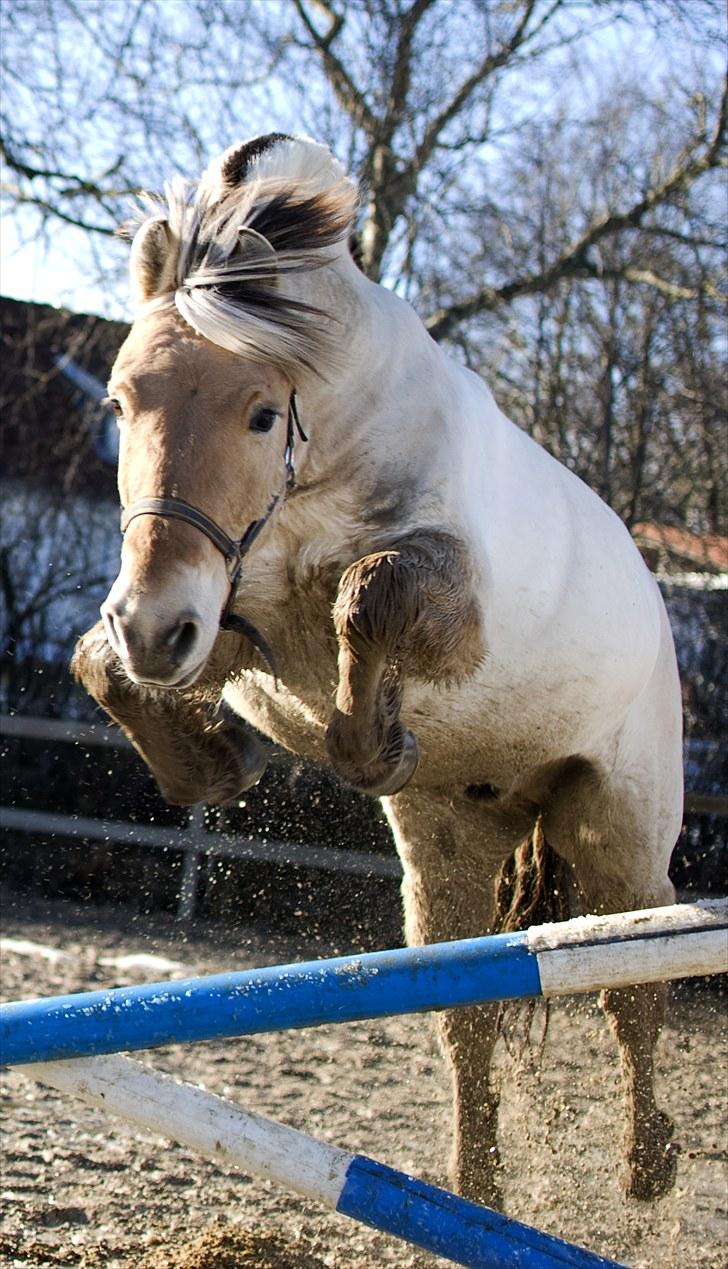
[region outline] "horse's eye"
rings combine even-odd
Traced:
[[[257,410],[250,420],[250,430],[257,432],[267,432],[271,430],[279,416],[278,411],[271,408],[264,407]]]

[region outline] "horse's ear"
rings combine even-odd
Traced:
[[[143,303],[157,295],[174,288],[176,269],[176,246],[167,220],[162,217],[151,217],[143,223],[133,239],[130,263],[131,281],[139,303]]]
[[[267,238],[253,228],[245,226],[238,229],[238,257],[244,265],[251,268],[251,281],[263,282],[268,285],[276,284],[278,280],[278,265],[276,251]]]

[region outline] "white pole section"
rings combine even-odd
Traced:
[[[138,1127],[186,1145],[220,1165],[231,1166],[271,1180],[340,1213],[471,1269],[621,1269],[609,1260],[360,1155],[352,1155],[298,1131],[246,1111],[215,1096],[123,1056],[111,1056],[28,1064],[23,1069],[41,1082],[81,1098],[104,1111],[119,1115]]]
[[[580,917],[563,923],[530,928],[527,935],[528,950],[536,955],[543,996],[593,991],[728,971],[728,901],[722,899],[612,915]]]
[[[101,1057],[28,1064],[22,1070],[44,1084],[80,1098],[105,1112],[118,1115],[145,1131],[171,1138],[212,1160],[222,1167],[238,1167],[335,1208],[352,1156],[341,1149],[322,1143],[292,1128],[251,1113],[223,1099],[131,1059],[116,1054]]]

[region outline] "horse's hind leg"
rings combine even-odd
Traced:
[[[255,737],[243,726],[224,720],[213,720],[211,706],[216,705],[226,680],[240,656],[240,638],[233,633],[219,636],[201,681],[188,690],[148,689],[131,681],[106,638],[101,621],[78,641],[71,669],[88,692],[126,734],[149,767],[167,801],[182,805],[225,803],[256,783],[266,767],[264,752]]]
[[[446,791],[409,791],[382,801],[393,830],[404,869],[403,892],[407,943],[414,945],[485,935],[492,930],[495,905],[495,878],[503,861],[531,828],[529,820],[497,825],[463,796]],[[441,1047],[450,1069],[453,1092],[453,1146],[451,1169],[452,1186],[462,1195],[497,1207],[501,1207],[500,1170],[496,1138],[498,1098],[489,1076],[492,1054],[498,1033],[498,1005],[440,1011],[436,1016]]]
[[[654,1093],[654,1052],[664,1019],[666,992],[664,985],[645,984],[603,992],[600,1001],[619,1045],[627,1114],[626,1149],[627,1172],[625,1189],[629,1195],[648,1200],[667,1192],[674,1182],[676,1161],[671,1145],[672,1123],[657,1106]],[[665,868],[643,873],[637,865],[640,851],[637,823],[629,816],[616,813],[613,799],[595,797],[582,821],[582,847],[573,851],[556,814],[544,816],[549,844],[573,859],[577,879],[584,896],[586,912],[597,913],[628,911],[671,904],[675,896]],[[600,803],[604,824],[620,825],[638,854],[632,867],[615,876],[608,840],[594,815]],[[578,792],[571,790],[569,818],[575,813],[578,803]]]
[[[544,813],[544,827],[549,844],[573,863],[589,912],[619,912],[665,905],[674,902],[674,891],[667,872],[670,854],[680,826],[682,776],[678,718],[673,710],[653,731],[650,739],[638,725],[618,742],[608,771],[577,774],[558,790]],[[654,1093],[654,1051],[664,1017],[666,994],[664,986],[638,985],[603,993],[602,1005],[619,1044],[627,1109],[627,1193],[637,1198],[651,1199],[666,1193],[674,1184],[677,1155],[672,1144],[672,1123],[656,1104]]]
[[[328,753],[334,769],[345,782],[363,792],[379,796],[397,793],[410,779],[417,765],[417,741],[399,720],[402,678],[408,675],[435,683],[452,682],[474,671],[483,654],[478,607],[474,598],[465,549],[457,540],[442,532],[421,530],[389,548],[363,558],[349,567],[341,578],[333,613],[339,648],[339,677],[334,715],[327,733]]]

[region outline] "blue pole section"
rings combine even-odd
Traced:
[[[463,1199],[363,1156],[355,1156],[348,1169],[336,1210],[357,1220],[471,1269],[557,1269],[569,1266],[573,1269],[624,1269],[617,1263],[513,1220],[502,1214]]]
[[[528,949],[525,933],[511,933],[482,938],[188,979],[7,1004],[0,1007],[0,1064],[14,1065],[153,1048],[171,1043],[223,1038],[379,1017],[541,995],[538,959]]]

